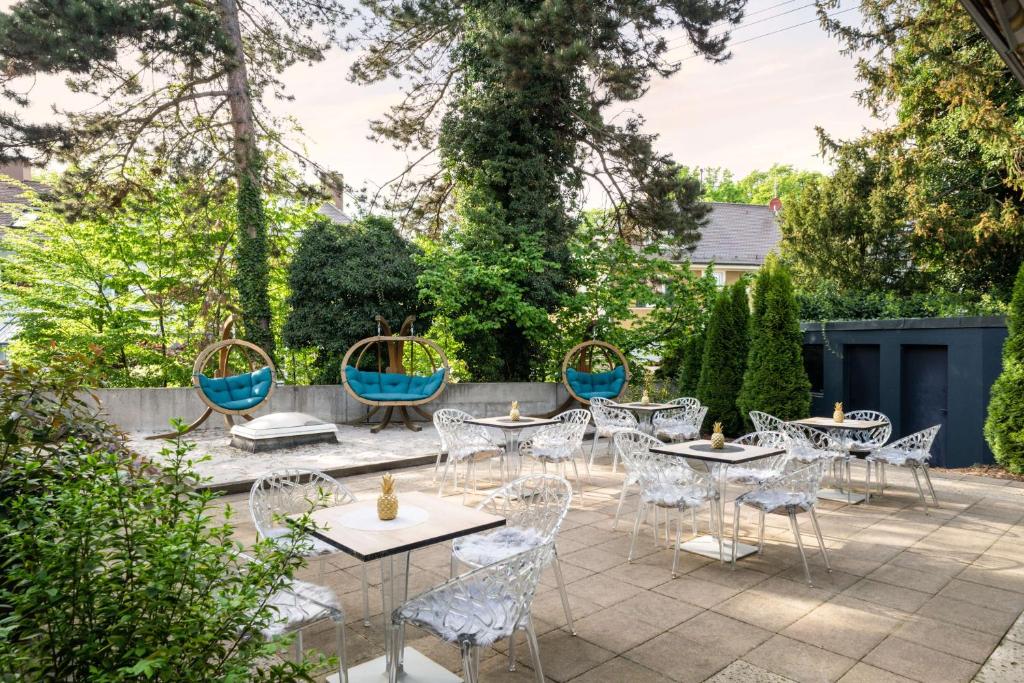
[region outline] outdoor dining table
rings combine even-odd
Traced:
[[[781,454],[786,449],[728,443],[721,449],[712,448],[710,440],[694,440],[650,448],[652,452],[684,458],[701,462],[717,481],[719,495],[718,500],[718,516],[723,530],[728,528],[724,516],[728,468],[732,465],[737,465]],[[738,559],[757,552],[757,546],[740,543],[734,549],[731,539],[723,538],[721,546],[716,536],[709,534],[692,539],[681,544],[679,549],[714,559],[725,560],[735,552]]]
[[[798,424],[830,432],[849,430],[868,430],[883,426],[885,422],[878,420],[868,420],[846,419],[842,422],[837,422],[831,417],[812,417],[793,421],[792,424]],[[866,496],[852,491],[848,492],[838,488],[820,489],[817,498],[852,504],[858,504],[866,501]],[[857,450],[851,450],[851,455],[857,455]]]
[[[364,562],[380,559],[384,624],[385,655],[350,669],[349,682],[356,683],[387,680],[392,667],[397,667],[401,681],[460,682],[459,677],[404,643],[404,625],[394,635],[388,627],[389,616],[407,600],[410,552],[414,550],[505,525],[504,517],[457,504],[420,492],[399,493],[399,510],[396,519],[388,521],[378,520],[375,499],[315,510],[311,515],[315,528],[309,532],[336,548]],[[328,680],[337,681],[337,674]]]
[[[517,462],[516,472],[519,472],[519,459],[518,446],[522,429],[534,428],[557,424],[558,420],[550,418],[521,416],[518,420],[513,420],[508,415],[500,416],[467,419],[466,423],[478,425],[490,428],[499,429],[503,432],[505,439],[506,457],[509,462]],[[507,482],[503,473],[503,483]]]
[[[679,406],[667,403],[649,403],[635,402],[623,403],[611,402],[610,407],[624,409],[631,412],[637,417],[639,429],[649,434],[653,433],[653,417],[655,413],[680,407]]]

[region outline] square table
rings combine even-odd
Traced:
[[[394,635],[387,624],[393,611],[406,601],[408,590],[409,554],[413,550],[506,525],[504,517],[454,503],[420,492],[399,493],[399,516],[390,522],[375,521],[377,500],[371,499],[349,504],[318,509],[311,514],[312,520],[319,528],[309,530],[314,536],[362,561],[380,559],[381,566],[384,624],[385,656],[357,666],[349,671],[349,683],[387,680],[388,672],[396,666],[402,681],[457,682],[461,678],[404,644],[404,626]]]
[[[668,403],[651,403],[633,402],[623,403],[611,402],[610,407],[627,410],[635,414],[638,419],[638,426],[640,430],[649,434],[653,434],[653,415],[658,412],[678,408],[681,406]]]
[[[500,416],[467,419],[466,423],[502,430],[505,437],[506,447],[506,457],[512,462],[511,458],[515,458],[515,462],[519,464],[518,451],[518,443],[522,429],[541,427],[560,423],[557,419],[548,418],[521,416],[519,420],[513,421],[508,415]],[[503,483],[506,483],[503,477]]]
[[[727,528],[724,521],[724,514],[728,467],[784,453],[786,449],[726,443],[722,449],[712,449],[710,440],[695,440],[650,448],[652,452],[701,461],[718,480],[719,495],[718,504],[718,516],[723,532]],[[721,561],[727,556],[731,558],[734,552],[737,559],[757,552],[757,546],[740,543],[734,548],[731,539],[723,538],[720,549],[718,539],[713,535],[704,535],[681,544],[680,549]]]
[[[879,420],[864,420],[846,419],[842,422],[836,422],[832,417],[812,417],[793,421],[792,424],[803,425],[823,430],[830,433],[835,431],[852,430],[859,431],[873,429],[884,426],[886,422]],[[866,501],[866,496],[852,491],[844,491],[840,488],[820,489],[817,496],[823,499],[850,504],[858,504]],[[851,451],[851,455],[857,454]]]

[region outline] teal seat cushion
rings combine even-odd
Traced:
[[[269,367],[263,367],[256,371],[220,378],[211,378],[202,373],[198,374],[199,386],[206,397],[213,403],[219,407],[228,410],[244,410],[252,408],[259,404],[269,395],[273,377]]]
[[[566,369],[566,379],[569,385],[578,396],[586,400],[596,397],[615,398],[621,393],[626,378],[625,369],[622,365],[617,365],[610,371],[599,373],[582,372],[572,368]]]
[[[347,384],[353,392],[362,398],[373,401],[414,401],[428,398],[439,389],[444,380],[444,368],[440,369],[428,376],[406,375],[395,373],[381,373],[373,371],[363,371],[351,366],[346,366],[345,371]]]

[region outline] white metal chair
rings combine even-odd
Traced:
[[[410,599],[390,616],[388,627],[394,630],[393,640],[397,639],[399,629],[406,623],[428,631],[445,641],[459,645],[462,657],[464,678],[467,683],[479,683],[479,650],[503,638],[510,638],[518,629],[526,632],[536,680],[540,683],[545,681],[539,651],[539,647],[530,612],[541,572],[552,560],[555,543],[549,542],[540,546],[466,573]],[[397,667],[391,671],[390,683],[398,683]]]
[[[456,409],[446,408],[437,410],[432,414],[432,421],[439,438],[439,447],[435,463],[432,482],[436,482],[436,479],[442,458],[448,454],[447,436],[452,424],[459,423],[472,418],[472,414]]]
[[[658,438],[672,442],[692,440],[700,438],[700,429],[708,410],[707,406],[702,406],[697,398],[684,397],[673,399],[670,403],[680,407],[669,410],[656,412],[652,419],[653,432]]]
[[[816,515],[815,508],[819,486],[827,460],[819,460],[766,480],[752,490],[741,494],[735,501],[733,532],[733,548],[738,547],[738,539],[741,507],[745,505],[757,509],[760,514],[758,552],[762,553],[764,543],[765,513],[775,513],[788,515],[796,544],[800,553],[808,585],[813,584],[800,533],[796,514],[808,511],[826,568],[831,573],[831,567]],[[733,551],[732,566],[735,569],[736,555]]]
[[[284,521],[290,515],[301,514],[325,507],[343,505],[356,502],[356,498],[349,489],[332,477],[316,470],[291,468],[272,472],[256,480],[250,490],[249,508],[259,539],[268,539],[279,545],[289,544],[295,529]],[[319,579],[323,579],[327,556],[339,552],[336,548],[312,535],[306,535],[299,546],[303,556],[308,558],[319,557]],[[365,626],[369,626],[369,606],[367,564],[362,562],[362,585]]]
[[[273,613],[271,619],[260,627],[260,635],[269,642],[286,635],[295,634],[296,661],[302,661],[304,656],[303,633],[305,629],[328,619],[334,623],[339,682],[344,683],[348,682],[344,612],[335,594],[330,588],[302,581],[291,579],[285,586],[272,593],[266,598],[265,603]],[[249,556],[239,552],[239,556],[246,565],[257,561]]]
[[[760,459],[741,464],[734,464],[727,469],[726,476],[729,483],[745,486],[756,486],[781,473],[789,460],[790,438],[782,432],[774,431],[754,432],[739,437],[731,442],[735,445],[748,445],[786,449],[787,452],[779,455]]]
[[[438,496],[442,495],[449,471],[453,473],[454,485],[458,489],[458,464],[466,463],[466,474],[463,489],[463,501],[467,492],[470,478],[476,486],[475,469],[475,462],[497,457],[504,477],[505,461],[505,447],[492,441],[485,427],[465,421],[471,416],[464,412],[450,409],[444,409],[434,412],[434,420],[443,444],[447,451],[447,457],[438,490]]]
[[[566,465],[571,463],[581,496],[583,492],[583,482],[579,475],[575,457],[577,453],[582,454],[582,442],[590,417],[589,413],[581,408],[564,412],[554,417],[560,423],[540,428],[527,439],[519,443],[520,456],[524,458],[528,457],[541,464],[543,473],[547,473],[547,464],[555,466],[564,478],[566,472]],[[584,457],[583,462],[588,480],[590,479],[589,465]]]
[[[782,431],[790,438],[790,457],[799,463],[808,464],[820,461],[827,467],[835,487],[846,492],[848,503],[852,503],[853,492],[851,463],[854,458],[850,453],[843,441],[815,428],[794,423],[783,423]]]
[[[766,432],[771,431],[780,432],[785,431],[783,426],[787,423],[779,418],[764,412],[751,410],[748,414],[756,432]]]
[[[506,518],[506,525],[495,530],[459,538],[453,541],[452,572],[454,576],[460,563],[473,568],[494,564],[514,555],[554,541],[572,502],[573,488],[565,478],[546,474],[519,478],[495,491],[480,503],[476,508]],[[564,579],[555,546],[551,554],[551,563],[570,632],[576,635]],[[510,636],[509,670],[515,669],[514,636]]]
[[[678,511],[671,576],[676,579],[679,549],[682,538],[683,511],[690,510],[693,515],[698,507],[708,503],[713,534],[717,525],[720,556],[723,552],[721,520],[716,520],[718,516],[718,492],[709,473],[698,472],[689,467],[682,459],[649,451],[644,454],[636,451],[633,466],[641,491],[639,504],[633,530],[633,535],[627,561],[632,562],[641,521],[650,507]],[[666,535],[672,522],[666,514]],[[655,541],[657,545],[657,527],[655,523]]]
[[[618,456],[623,462],[625,473],[612,529],[616,529],[624,503],[628,488],[639,484],[639,465],[649,454],[651,448],[661,446],[662,442],[650,435],[638,430],[618,431],[613,437],[613,446],[616,450]]]
[[[608,449],[613,458],[612,469],[614,473],[617,469],[617,455],[613,452],[611,440],[615,433],[632,430],[638,430],[639,423],[636,417],[628,410],[612,407],[609,399],[595,397],[590,400],[590,412],[593,417],[595,429],[589,460],[589,465],[593,465],[598,440],[602,437],[609,439]]]
[[[891,421],[886,415],[878,411],[866,410],[856,410],[845,413],[845,418],[852,420],[877,421],[884,422],[881,426],[870,429],[844,430],[833,435],[841,439],[845,447],[853,454],[859,456],[866,456],[884,445],[890,438],[892,431]]]
[[[928,464],[931,457],[930,449],[941,425],[936,425],[902,438],[878,449],[866,457],[868,469],[866,481],[867,495],[867,503],[870,499],[871,487],[870,473],[872,464],[880,468],[883,473],[885,466],[905,467],[911,470],[922,505],[927,513],[928,504],[918,474],[919,470],[923,474],[935,507],[939,506],[937,495],[930,479]],[[880,474],[881,486],[880,492],[884,493],[884,473]]]

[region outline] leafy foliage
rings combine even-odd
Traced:
[[[996,461],[1014,473],[1024,473],[1024,265],[1022,265],[1015,282],[1014,291],[1007,318],[1008,334],[1003,350],[1003,370],[992,386],[984,432],[986,440],[993,452]]]
[[[441,157],[436,171],[414,176],[415,163],[397,179],[398,204],[406,219],[436,235],[453,212],[457,217],[438,249],[428,251],[424,284],[440,318],[451,321],[453,331],[465,329],[458,340],[470,369],[481,379],[529,379],[539,372],[532,362],[551,328],[547,317],[559,307],[563,294],[575,291],[582,273],[569,259],[569,242],[576,227],[585,180],[589,179],[611,196],[611,216],[621,235],[639,244],[636,234],[692,245],[707,208],[700,204],[698,183],[679,176],[673,159],[654,150],[654,137],[642,132],[642,120],[626,116],[623,123],[610,123],[604,116],[608,107],[640,98],[652,77],[672,75],[680,66],[662,59],[668,47],[660,32],[682,27],[697,53],[713,61],[727,58],[724,35],[712,27],[740,20],[743,0],[691,3],[638,1],[611,3],[485,1],[466,3],[421,0],[409,3],[365,2],[371,17],[360,38],[367,48],[351,69],[356,82],[372,83],[402,75],[411,80],[404,99],[372,127],[378,136],[400,146],[423,148],[422,160]],[[479,296],[468,296],[449,281],[451,272],[466,271],[468,288],[479,287]]]
[[[698,330],[687,335],[682,346],[682,360],[678,365],[677,380],[677,392],[681,396],[695,397],[698,393],[707,330]]]
[[[120,681],[285,681],[308,680],[315,663],[271,663],[268,657],[281,643],[264,643],[259,631],[276,616],[266,598],[287,583],[303,561],[295,544],[259,543],[251,550],[256,562],[244,566],[232,536],[231,509],[224,509],[225,523],[213,522],[214,493],[197,491],[187,443],[164,450],[161,464],[144,462],[126,448],[122,436],[98,418],[99,404],[82,395],[81,386],[93,364],[88,356],[70,354],[52,367],[0,369],[0,555],[4,572],[0,573],[0,676],[13,680]]]
[[[703,188],[703,198],[707,201],[766,205],[776,196],[782,200],[784,210],[789,206],[790,202],[799,197],[804,188],[825,177],[817,172],[799,170],[790,165],[782,164],[774,164],[767,170],[754,170],[742,178],[736,179],[730,170],[714,167],[682,167],[680,173],[685,176],[699,180]]]
[[[737,399],[743,383],[748,351],[748,331],[750,315],[746,280],[741,280],[730,287],[722,289],[714,305],[708,325],[697,392],[697,397],[709,409],[704,423],[706,427],[716,422],[722,422],[724,433],[734,436],[742,435],[744,422],[737,406]]]
[[[852,289],[839,292],[830,283],[807,284],[796,293],[799,315],[799,319],[805,321],[946,317],[1003,315],[1008,307],[1005,303],[988,294],[978,297],[971,294],[959,294],[942,290],[901,294],[897,291],[887,291]]]
[[[389,219],[371,216],[346,225],[339,225],[324,219],[316,221],[304,231],[288,273],[290,311],[282,333],[286,343],[297,348],[314,348],[316,353],[314,381],[332,383],[340,382],[340,363],[345,352],[356,341],[377,333],[374,316],[379,314],[391,323],[396,331],[405,317],[418,312],[419,296],[416,282],[421,270],[414,260],[420,250],[402,238]],[[429,324],[427,320],[420,320],[417,331],[422,332]]]
[[[737,404],[745,417],[753,410],[765,412],[785,420],[805,418],[810,412],[810,382],[805,371],[802,352],[803,336],[799,323],[791,278],[787,268],[776,259],[771,257],[758,274],[755,282],[749,354]]]

